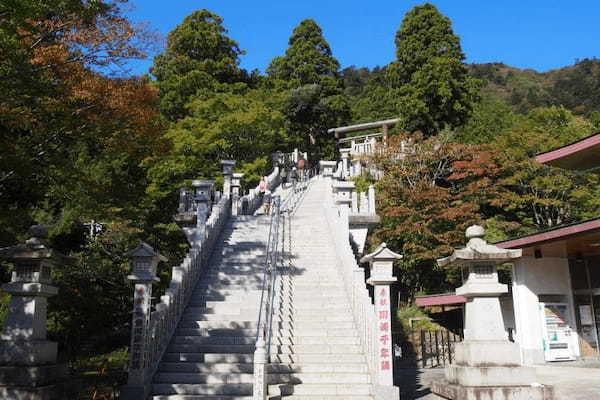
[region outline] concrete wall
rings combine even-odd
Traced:
[[[566,258],[554,257],[543,257],[538,259],[531,257],[523,257],[515,262],[513,269],[513,292],[514,314],[516,330],[515,339],[521,346],[524,364],[542,363],[545,361],[544,356],[542,326],[542,320],[538,295],[560,295],[566,297],[570,310],[570,319],[569,324],[573,330],[571,346],[575,351],[575,355],[579,356],[578,340],[575,327],[573,296],[572,295],[568,261]]]

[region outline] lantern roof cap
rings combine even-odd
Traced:
[[[166,262],[168,259],[157,252],[148,244],[142,241],[140,241],[139,245],[135,248],[126,253],[127,256],[132,258],[137,257],[158,257],[160,261]]]
[[[228,165],[233,166],[237,163],[236,162],[235,160],[222,160],[220,161],[221,165]]]
[[[452,265],[460,262],[479,261],[485,261],[502,263],[511,261],[522,256],[522,249],[504,249],[488,243],[484,240],[485,230],[482,226],[477,225],[473,225],[466,230],[465,235],[468,240],[466,247],[460,249],[456,249],[450,256],[443,258],[437,260],[438,265],[442,267]]]
[[[193,180],[192,182],[192,186],[194,187],[213,186],[214,186],[215,182],[214,180]]]
[[[369,254],[362,257],[360,261],[361,263],[375,261],[393,261],[402,259],[403,255],[398,254],[390,250],[385,242],[382,242],[375,251]]]
[[[3,248],[0,248],[0,258],[15,262],[27,260],[44,259],[49,259],[67,264],[73,264],[76,262],[76,258],[67,256],[57,251],[46,246],[45,241],[48,236],[48,229],[42,225],[37,224],[32,226],[27,230],[30,237],[25,243]]]

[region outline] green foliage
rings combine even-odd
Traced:
[[[246,72],[239,69],[239,56],[245,53],[239,48],[237,43],[226,35],[227,31],[222,25],[222,18],[205,9],[194,12],[185,18],[183,22],[169,33],[167,48],[165,52],[155,57],[151,72],[157,79],[156,84],[159,89],[161,113],[167,118],[174,121],[183,117],[187,114],[186,105],[196,97],[210,95],[216,91],[227,90],[227,85],[247,80]]]
[[[402,327],[403,332],[409,332],[412,330],[422,330],[431,331],[440,329],[439,325],[431,321],[428,315],[420,308],[414,305],[403,305],[397,309],[397,317]],[[413,320],[411,326],[411,318]]]
[[[368,173],[364,173],[360,175],[352,178],[349,180],[355,183],[355,191],[359,192],[367,192],[369,188],[369,186],[373,185],[376,183],[372,177]]]
[[[465,124],[457,128],[455,132],[455,140],[462,143],[477,144],[492,143],[498,135],[513,127],[517,120],[517,116],[510,106],[506,103],[500,100],[489,100],[487,99],[474,106],[473,113]]]
[[[407,13],[396,35],[396,60],[389,65],[386,74],[391,90],[387,93],[386,100],[395,104],[396,112],[404,121],[404,127],[410,131],[420,131],[427,135],[435,134],[447,127],[452,128],[462,125],[470,116],[473,106],[479,99],[479,82],[468,75],[468,70],[463,63],[464,55],[461,50],[459,38],[453,33],[450,20],[439,12],[435,6],[427,3],[422,6],[417,6]]]
[[[323,36],[321,29],[314,20],[305,19],[295,28],[289,40],[289,46],[284,56],[274,58],[267,70],[272,86],[287,91],[287,97],[283,105],[283,111],[290,125],[289,130],[290,145],[307,150],[310,154],[309,159],[329,159],[335,156],[335,146],[333,138],[327,134],[327,128],[340,125],[350,119],[350,106],[342,90],[342,81],[338,73],[339,63],[332,55],[332,51]]]

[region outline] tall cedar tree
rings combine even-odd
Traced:
[[[284,107],[284,113],[291,124],[292,134],[290,134],[292,145],[308,149],[314,159],[334,156],[335,148],[332,137],[327,136],[327,128],[347,122],[350,116],[350,109],[346,98],[342,93],[342,81],[338,72],[340,66],[338,61],[333,57],[331,49],[324,37],[321,27],[312,19],[304,19],[294,30],[288,42],[289,46],[284,56],[274,58],[267,70],[275,86],[289,91]]]
[[[465,123],[472,111],[473,105],[479,101],[479,82],[469,76],[463,61],[465,57],[461,49],[459,37],[453,32],[450,20],[439,12],[432,4],[427,3],[416,7],[406,14],[396,35],[395,42],[397,47],[396,60],[387,68],[387,78],[392,90],[388,93],[389,101],[396,104],[397,111],[404,120],[404,127],[410,131],[419,130],[428,136],[439,132],[446,127],[455,128]]]
[[[222,26],[223,19],[207,10],[203,9],[194,12],[185,18],[183,22],[169,33],[166,51],[155,57],[151,72],[156,78],[156,84],[159,89],[161,113],[172,122],[186,116],[185,106],[196,97],[204,95],[209,96],[223,88],[223,84],[230,84],[246,80],[246,73],[239,68],[239,56],[245,53],[239,47],[237,42],[227,36],[227,29]]]

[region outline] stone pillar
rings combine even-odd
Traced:
[[[146,399],[150,392],[152,375],[152,362],[153,356],[151,352],[152,346],[150,335],[150,324],[152,289],[152,285],[159,280],[156,274],[157,265],[161,261],[166,261],[166,258],[154,251],[152,247],[142,241],[139,246],[126,254],[133,260],[133,274],[127,277],[134,285],[134,295],[131,330],[131,342],[129,358],[128,383],[121,389],[121,399],[128,400]]]
[[[360,176],[362,173],[362,165],[360,159],[357,157],[352,161],[353,165],[353,171],[352,176]]]
[[[351,210],[353,214],[358,214],[359,210],[359,200],[358,193],[355,191],[353,191],[351,196],[352,196]]]
[[[332,177],[334,172],[334,170],[337,164],[335,161],[323,161],[323,160],[319,162],[320,172],[320,174],[324,177]]]
[[[375,191],[374,186],[370,185],[368,189],[368,201],[369,209],[368,211],[369,215],[376,215],[376,214]]]
[[[446,382],[435,382],[432,387],[433,392],[443,397],[451,399],[492,399],[497,400],[534,399],[538,400],[551,398],[551,389],[538,385],[533,385],[536,381],[535,368],[522,366],[519,345],[508,341],[501,310],[499,296],[508,292],[507,286],[498,282],[497,265],[510,262],[521,257],[521,250],[506,250],[487,243],[483,238],[485,233],[483,227],[474,225],[468,228],[466,234],[468,241],[466,248],[455,250],[451,256],[438,260],[439,266],[460,265],[465,266],[469,269],[467,282],[456,290],[456,294],[466,297],[465,314],[464,341],[455,345],[454,363],[446,367]]]
[[[259,337],[256,343],[253,362],[254,366],[253,396],[253,400],[265,400],[267,397],[267,369],[266,371],[267,359],[266,345],[263,338]]]
[[[0,249],[0,257],[12,261],[15,265],[10,282],[1,286],[3,290],[11,295],[8,311],[0,338],[0,398],[13,399],[61,399],[65,397],[62,385],[67,373],[66,365],[57,365],[57,344],[46,339],[47,319],[47,299],[57,294],[59,289],[51,285],[51,270],[58,263],[74,264],[74,259],[46,247],[44,240],[47,236],[47,229],[40,225],[34,225],[29,230],[30,237],[25,244]]]
[[[241,173],[234,173],[232,176],[232,211],[232,215],[236,216],[239,212],[240,204],[239,205],[240,198],[241,180],[245,174]]]
[[[356,184],[353,182],[335,181],[332,186],[335,204],[343,206],[350,208],[352,205],[352,193]]]
[[[346,149],[341,149],[339,150],[341,155],[342,163],[342,179],[345,179],[350,175],[349,170],[349,157],[351,149],[352,148],[344,148]]]
[[[368,214],[369,210],[369,204],[367,196],[368,195],[364,192],[360,192],[359,196],[360,206],[359,210],[360,214]]]
[[[223,196],[230,199],[231,193],[231,180],[233,172],[233,169],[236,163],[236,160],[221,160],[222,171],[224,180],[223,183]]]
[[[390,297],[390,286],[398,280],[393,275],[393,265],[394,261],[402,259],[402,255],[397,254],[387,248],[386,243],[382,243],[374,252],[363,257],[360,261],[363,263],[368,262],[370,267],[371,273],[367,283],[374,287],[375,314],[376,320],[376,330],[377,334],[375,346],[376,355],[375,356],[377,372],[377,378],[374,388],[376,399],[387,399],[398,398],[399,394],[399,389],[393,385],[393,359],[392,344],[391,315],[392,311]]]

